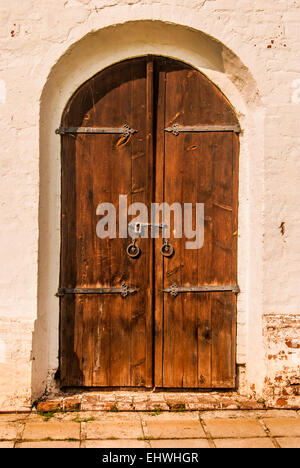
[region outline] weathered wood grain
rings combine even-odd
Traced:
[[[239,137],[232,131],[187,132],[175,135],[164,130],[174,125],[236,127],[238,123],[233,110],[224,96],[204,75],[187,65],[170,59],[149,56],[119,63],[101,72],[80,87],[68,103],[61,123],[61,127],[100,128],[121,128],[126,124],[138,132],[129,135],[86,133],[62,135],[62,162],[61,269],[60,286],[66,288],[103,288],[120,287],[124,282],[138,291],[125,299],[117,294],[86,294],[66,295],[61,298],[60,347],[61,386],[112,387],[213,388],[233,388],[235,384],[236,298],[232,292],[181,293],[175,298],[161,290],[175,283],[179,286],[218,285],[233,285],[237,283],[238,175]],[[150,212],[151,203],[205,203],[205,236],[203,248],[189,251],[185,247],[186,238],[174,238],[172,221],[170,242],[176,251],[171,258],[162,257],[160,250],[164,239],[137,239],[142,254],[136,259],[129,258],[126,251],[130,238],[100,239],[96,236],[96,208],[100,202],[109,202],[118,207],[119,194],[128,195],[128,203],[143,202]]]

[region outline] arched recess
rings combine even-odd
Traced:
[[[137,21],[103,29],[86,36],[67,51],[52,68],[45,85],[41,99],[41,119],[40,142],[41,155],[40,168],[40,231],[39,254],[39,306],[33,341],[33,398],[39,397],[43,392],[58,392],[55,378],[58,365],[58,347],[59,313],[58,300],[55,296],[59,281],[60,221],[60,142],[55,132],[66,104],[74,92],[80,85],[102,69],[121,60],[148,54],[163,55],[182,60],[200,70],[219,87],[233,105],[242,126],[241,149],[239,213],[239,282],[242,291],[238,303],[238,363],[247,364],[247,344],[252,333],[252,343],[261,346],[260,333],[259,299],[257,295],[252,306],[256,312],[252,319],[254,323],[246,328],[249,312],[250,283],[254,277],[259,281],[260,267],[258,263],[251,265],[250,247],[251,239],[250,231],[251,221],[255,216],[255,210],[251,210],[248,198],[252,165],[259,168],[262,162],[254,155],[258,140],[262,140],[262,127],[263,115],[255,82],[247,69],[233,53],[220,43],[199,31],[189,29],[183,26],[154,21]],[[248,368],[249,380],[255,373],[255,365],[251,367],[251,362]],[[255,142],[250,137],[254,131],[256,135]],[[249,166],[249,160],[253,151],[253,160]],[[259,235],[256,229],[255,236]]]

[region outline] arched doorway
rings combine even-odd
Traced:
[[[231,106],[219,90],[200,72],[185,64],[171,59],[150,56],[121,62],[103,71],[84,84],[74,95],[66,108],[59,132],[62,136],[62,225],[60,295],[61,310],[60,335],[61,385],[71,387],[231,388],[235,386],[237,260],[238,144],[239,125]],[[118,238],[102,239],[97,236],[97,208],[101,202],[115,205],[119,222],[120,195],[127,195],[128,203],[144,203],[150,212],[150,203],[187,204],[204,203],[204,243],[201,249],[185,249],[186,237],[180,238],[171,230],[170,243],[175,250],[172,256],[162,256],[163,238],[139,237],[137,243],[142,252],[136,257],[128,255],[129,240],[117,223]]]

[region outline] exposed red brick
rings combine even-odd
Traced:
[[[289,381],[290,385],[300,385],[300,377],[298,376],[293,376],[289,378]]]
[[[134,407],[133,402],[127,401],[129,402],[123,401],[117,401],[116,404],[116,409],[119,411],[134,411]]]
[[[278,405],[281,407],[286,407],[288,404],[287,400],[283,398],[281,398],[277,400],[276,403]]]
[[[203,410],[203,408],[201,408],[199,402],[190,402],[190,401],[186,403],[186,409],[190,411],[196,411]]]
[[[143,395],[144,394],[138,394],[140,395],[135,395],[133,398],[133,402],[134,410],[137,411],[147,411],[148,394],[147,396],[147,394]]]
[[[71,396],[63,396],[59,399],[40,402],[37,407],[38,411],[44,412],[65,410],[68,411],[105,411],[109,412],[136,411],[203,411],[226,410],[259,410],[271,408],[300,409],[300,385],[290,383],[299,381],[298,377],[286,379],[282,375],[282,381],[279,377],[276,383],[268,380],[267,392],[264,394],[265,401],[252,398],[240,395],[235,392],[225,394],[214,392],[213,394],[205,393],[184,393],[176,394],[172,393],[132,392],[128,392],[128,394],[115,392],[111,393],[106,392],[78,394]]]
[[[115,408],[117,411],[116,404],[116,399],[114,394],[94,394],[96,393],[90,394],[88,393],[83,395],[81,403],[81,411],[111,411]]]
[[[198,409],[201,410],[212,410],[221,408],[219,399],[212,396],[199,396],[198,399]]]
[[[218,400],[220,404],[220,409],[233,409],[231,410],[239,409],[240,407],[240,403],[235,400],[234,398],[230,397],[219,397]]]
[[[78,397],[72,397],[64,399],[63,404],[63,409],[67,411],[71,411],[80,410],[81,406],[81,399]]]
[[[147,406],[147,402],[138,402],[134,403],[134,410],[140,412],[146,412],[149,408]]]
[[[62,404],[61,400],[49,400],[47,401],[42,401],[38,403],[37,407],[37,411],[40,412],[51,412],[58,411],[62,409]]]
[[[150,411],[169,411],[169,407],[168,405],[163,399],[154,401],[153,400],[149,398],[149,400],[147,403],[147,410]]]
[[[109,412],[114,411],[118,412],[118,409],[115,403],[100,402],[96,405],[92,405],[86,402],[81,404],[81,410],[84,411],[105,411]]]
[[[186,398],[184,398],[185,405],[187,410],[193,410],[191,411],[199,410],[200,408],[200,404],[198,399],[196,395],[192,394],[193,395],[189,395],[187,394]]]
[[[168,401],[167,403],[169,407],[170,411],[185,411],[187,409],[186,404],[183,400],[183,402],[170,402]]]
[[[261,410],[265,408],[265,404],[262,402],[258,402],[254,400],[249,400],[245,401],[239,402],[240,409],[245,410]]]
[[[134,410],[133,399],[133,394],[128,392],[128,394],[124,395],[125,394],[117,395],[116,396],[116,401],[115,403],[118,410],[119,411],[132,411]]]
[[[292,349],[300,349],[300,341],[296,340],[292,341],[290,340],[285,342],[287,347],[288,347]]]

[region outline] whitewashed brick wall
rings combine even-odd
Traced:
[[[241,297],[241,306],[239,341],[239,359],[246,362],[248,370],[248,387],[263,393],[263,383],[268,376],[269,365],[266,353],[262,355],[263,316],[273,314],[279,317],[275,324],[280,328],[280,316],[292,316],[297,323],[300,312],[300,102],[300,4],[298,0],[132,0],[128,1],[98,0],[0,0],[0,219],[1,223],[0,240],[0,409],[22,408],[29,405],[32,392],[37,396],[45,388],[48,375],[52,375],[57,353],[50,342],[57,342],[57,335],[52,326],[52,319],[41,301],[38,308],[39,173],[40,147],[40,101],[49,75],[62,56],[88,34],[110,26],[132,21],[149,20],[173,23],[201,32],[215,39],[241,61],[240,72],[232,73],[232,58],[224,51],[223,58],[224,71],[216,73],[216,78],[223,82],[222,74],[239,93],[249,115],[251,108],[260,109],[262,138],[253,130],[247,137],[247,147],[242,165],[241,184],[248,168],[251,174],[244,197],[252,214],[245,250],[239,254],[256,261],[257,268],[245,274],[244,288],[252,292]],[[32,332],[44,337],[32,351]],[[145,29],[144,50],[154,40]],[[43,370],[32,371],[32,358]],[[117,56],[123,42],[116,42],[114,46]],[[194,55],[198,43],[196,39],[190,47]],[[261,164],[256,166],[253,162],[256,156]],[[49,236],[56,235],[55,226]],[[252,77],[248,82],[244,76]],[[99,42],[99,55],[102,46]]]

